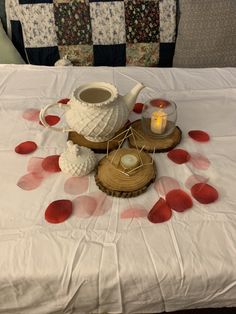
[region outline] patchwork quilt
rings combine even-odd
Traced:
[[[123,66],[127,65],[134,66],[171,66],[174,51],[176,34],[176,0],[101,0],[6,0],[6,9],[8,21],[8,30],[13,42],[27,63],[41,65],[53,65],[56,61],[64,56],[68,57],[74,65],[89,66]]]

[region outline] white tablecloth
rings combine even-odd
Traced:
[[[155,313],[189,308],[236,306],[236,194],[235,190],[236,172],[236,68],[214,69],[167,69],[128,67],[124,68],[48,67],[0,65],[0,273],[0,313],[28,314],[91,313]],[[141,204],[149,211],[160,196],[151,184],[146,193],[135,198],[127,199],[112,198],[112,209],[99,217],[79,218],[74,215],[61,224],[49,224],[44,218],[44,212],[49,203],[57,199],[75,199],[73,195],[67,194],[64,190],[65,174],[56,173],[49,177],[36,190],[26,191],[19,188],[17,182],[26,172],[27,162],[33,155],[42,157],[61,153],[65,147],[67,135],[48,130],[38,124],[22,119],[22,112],[28,108],[41,108],[46,104],[70,96],[75,88],[90,81],[105,81],[115,84],[122,95],[127,92],[139,81],[148,87],[140,93],[138,101],[143,101],[146,96],[155,93],[160,97],[174,100],[178,108],[178,125],[184,134],[179,147],[191,152],[199,152],[210,160],[210,167],[206,170],[193,170],[188,164],[176,165],[164,153],[155,155],[158,173],[157,178],[168,176],[177,179],[182,189],[189,193],[184,184],[191,173],[204,174],[219,193],[219,201],[205,206],[193,199],[194,207],[183,213],[174,212],[172,217],[167,223],[153,224],[146,218],[121,219],[120,215],[125,208]],[[17,144],[31,139],[37,143],[38,149],[30,155],[18,155],[13,151]],[[188,131],[194,129],[205,130],[212,139],[207,143],[199,143],[188,137]],[[89,189],[84,194],[99,190],[90,174]],[[138,114],[132,113],[130,120],[141,118]]]

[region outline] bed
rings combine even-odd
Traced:
[[[1,180],[0,197],[0,270],[0,313],[6,314],[117,313],[157,313],[196,308],[236,307],[236,222],[235,218],[236,198],[235,193],[236,171],[236,110],[236,68],[183,69],[130,67],[50,67],[26,65],[0,65],[0,176]],[[47,104],[71,97],[73,90],[80,85],[92,81],[105,81],[116,85],[121,95],[125,94],[138,82],[142,82],[146,87],[139,95],[137,102],[143,102],[150,93],[176,102],[178,111],[177,124],[182,132],[182,139],[177,148],[190,152],[195,163],[176,164],[163,153],[155,154],[153,158],[157,166],[157,179],[141,196],[128,199],[104,196],[106,207],[97,214],[80,212],[74,208],[71,216],[62,223],[52,224],[45,220],[45,210],[50,203],[59,199],[71,200],[76,207],[76,199],[100,193],[92,173],[80,184],[77,194],[64,186],[70,177],[58,171],[48,176],[37,186],[25,188],[21,178],[29,172],[31,162],[62,153],[65,147],[68,134],[56,132],[43,127],[35,118],[30,120],[26,113],[35,113]],[[151,223],[147,218],[148,212],[162,195],[163,189],[157,187],[158,179],[168,177],[190,196],[187,179],[194,176],[204,177],[218,192],[219,198],[211,204],[202,204],[192,197],[193,207],[182,213],[173,210],[171,219],[162,223]],[[30,154],[21,155],[15,152],[15,147],[24,141],[34,141],[38,148]],[[202,130],[210,136],[209,142],[198,142],[189,136],[189,130]],[[140,119],[140,113],[131,112],[130,121]],[[132,216],[132,208],[138,209]]]

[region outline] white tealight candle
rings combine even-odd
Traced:
[[[126,154],[122,156],[120,162],[123,168],[128,170],[131,169],[132,169],[139,165],[137,164],[139,163],[138,159],[135,155],[131,154]]]
[[[161,111],[156,111],[152,113],[151,120],[151,131],[156,134],[163,134],[165,131],[167,123],[167,116],[165,112]]]

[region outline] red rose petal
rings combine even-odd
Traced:
[[[39,177],[36,173],[28,173],[20,178],[17,183],[17,186],[24,190],[26,190],[28,191],[36,189],[41,183],[43,179],[40,175]]]
[[[150,222],[155,223],[161,223],[167,221],[171,218],[172,214],[172,210],[163,198],[160,198],[155,204],[149,212],[147,217]]]
[[[178,164],[182,164],[187,162],[189,161],[191,157],[189,153],[186,151],[182,149],[174,149],[170,151],[169,151],[167,155],[169,159]]]
[[[35,142],[31,141],[25,141],[27,142],[23,142],[19,144],[15,147],[15,152],[19,154],[29,154],[33,152],[37,149],[37,144]]]
[[[134,106],[133,111],[136,113],[141,113],[144,106],[144,104],[142,103],[136,103]]]
[[[123,219],[138,218],[148,217],[147,216],[148,213],[146,209],[132,207],[127,209],[126,209],[122,212],[120,216],[122,220]]]
[[[192,130],[188,132],[188,135],[194,140],[200,142],[206,142],[210,140],[210,136],[205,132],[200,130]]]
[[[39,116],[40,110],[32,108],[28,108],[30,109],[27,109],[23,112],[22,117],[27,120],[30,121],[39,121]]]
[[[64,99],[60,99],[57,103],[66,104],[71,100],[68,98],[62,98]]]
[[[194,198],[200,203],[203,204],[207,204],[212,203],[218,199],[218,193],[216,189],[210,185],[206,183],[196,183],[191,189],[191,193]]]
[[[61,156],[57,155],[53,155],[49,156],[45,158],[44,159],[42,163],[42,167],[45,171],[52,172],[60,172],[61,170],[59,166],[59,157]]]
[[[49,115],[45,116],[45,121],[46,121],[48,125],[52,126],[56,124],[60,121],[60,117],[53,115]],[[41,126],[42,125],[43,125],[41,121],[39,122]]]
[[[183,190],[179,189],[175,189],[167,193],[166,197],[166,201],[167,203],[172,209],[177,211],[178,212],[182,212],[192,207],[193,205],[191,197],[185,192]]]
[[[166,176],[162,176],[155,182],[154,187],[159,194],[164,196],[170,191],[174,189],[179,189],[180,187],[180,186],[177,180],[171,177]]]
[[[157,107],[160,108],[165,108],[170,105],[170,102],[166,100],[162,99],[152,99],[150,102],[151,106]]]
[[[72,213],[72,202],[69,200],[55,200],[57,201],[53,201],[47,208],[45,212],[45,219],[50,223],[59,223],[63,222],[67,219],[69,218]]]

